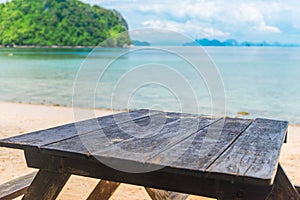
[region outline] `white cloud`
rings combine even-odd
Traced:
[[[259,26],[258,27],[254,27],[254,29],[262,32],[278,33],[279,33],[282,31],[276,27],[272,26],[269,26],[263,23]]]
[[[223,37],[227,37],[231,34],[212,28],[203,28],[203,33],[204,37],[212,38]]]
[[[246,25],[247,26],[258,33],[267,33],[265,32],[274,33],[280,33],[281,31],[278,27],[266,24],[266,20],[265,18],[263,8],[264,10],[264,5],[257,6],[252,3],[250,4],[242,4],[237,8],[239,9],[234,10],[232,14],[233,14],[234,18],[231,18],[231,23],[233,23],[240,26]],[[268,13],[272,15],[271,10],[267,10]],[[278,7],[277,3],[272,5],[278,8],[277,5]]]
[[[151,27],[152,28],[166,29],[174,31],[181,33],[186,33],[186,30],[188,30],[190,34],[188,35],[195,38],[204,37],[208,38],[225,37],[229,36],[229,33],[216,29],[212,27],[204,27],[197,21],[187,21],[183,23],[181,22],[167,21],[169,20],[164,21],[158,20],[151,20],[143,22],[143,26],[147,28]]]
[[[300,13],[300,7],[291,6],[290,1],[289,4],[279,0],[272,0],[262,1],[257,0],[253,1],[247,0],[243,1],[233,0],[222,1],[214,0],[188,0],[182,1],[166,0],[162,1],[156,0],[133,1],[127,0],[119,1],[115,0],[114,2],[106,3],[103,1],[103,6],[113,7],[119,10],[125,17],[129,23],[130,28],[153,27],[165,28],[177,31],[181,31],[193,37],[214,37],[218,39],[231,37],[240,40],[266,40],[277,37],[285,31],[281,29],[287,24],[285,23],[289,18],[288,13],[293,10],[293,13]],[[299,27],[300,23],[294,20],[293,25],[298,24],[294,27]]]
[[[264,18],[260,10],[260,8],[255,6],[251,4],[242,4],[237,6],[238,9],[233,10],[233,16],[237,18],[234,19],[237,20],[241,22],[259,23],[262,21],[264,21]]]

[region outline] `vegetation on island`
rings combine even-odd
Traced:
[[[5,46],[91,46],[96,46],[105,41],[101,46],[120,47],[131,43],[128,33],[124,33],[119,37],[114,37],[122,32],[127,31],[127,24],[123,17],[115,10],[108,10],[95,5],[92,6],[81,2],[77,0],[12,0],[12,1],[0,4],[0,45]],[[113,38],[108,40],[108,38]]]

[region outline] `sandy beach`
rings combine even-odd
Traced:
[[[43,129],[60,125],[74,121],[72,108],[37,105],[0,102],[0,108],[1,112],[0,119],[0,139],[33,131]],[[296,125],[289,125],[288,142],[284,145],[281,153],[280,160],[285,170],[294,183],[300,185],[300,173],[296,170],[300,168],[300,126]],[[19,150],[4,148],[0,148],[0,184],[33,171],[33,169],[27,168],[23,152]],[[94,179],[75,176],[72,176],[63,190],[58,199],[66,200],[77,199],[85,199],[89,194],[98,182],[98,180]],[[122,184],[117,191],[116,191],[111,199],[116,200],[126,199],[137,200],[150,199],[145,190],[141,187],[126,184]],[[112,112],[108,110],[98,110],[95,114],[100,116],[109,114]],[[194,200],[207,199],[190,195],[189,200]]]

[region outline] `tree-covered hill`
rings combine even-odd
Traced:
[[[108,38],[113,37],[119,33],[127,30],[127,24],[123,17],[115,10],[108,10],[95,5],[93,6],[81,2],[77,0],[13,0],[6,3],[0,4],[0,45],[6,46],[19,45],[54,46],[96,46]],[[131,43],[128,34],[124,34],[123,37],[116,39],[108,40],[107,46],[121,46]]]

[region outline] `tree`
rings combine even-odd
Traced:
[[[123,17],[115,10],[109,10],[96,6],[91,6],[76,0],[13,0],[10,2],[0,4],[0,44],[5,45],[32,45],[49,46],[53,45],[62,46],[96,46],[105,40],[127,30],[128,29],[127,24]],[[112,42],[109,42],[109,46],[122,46],[125,44],[131,44],[129,35],[126,33],[119,38],[114,38]]]

